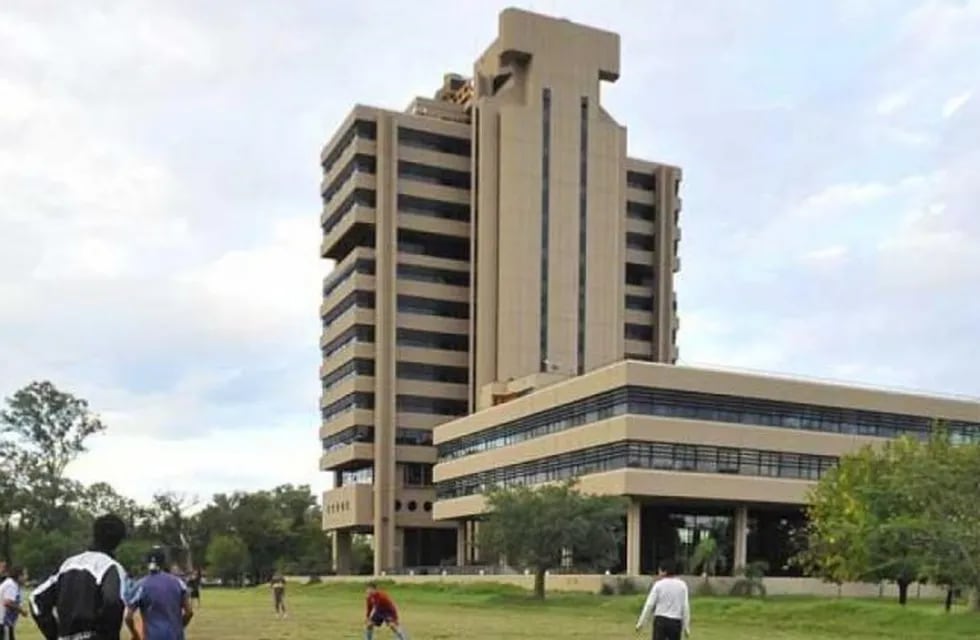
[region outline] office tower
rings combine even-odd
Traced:
[[[337,571],[349,571],[351,535],[373,534],[375,573],[458,562],[457,523],[432,520],[434,449],[431,431],[440,424],[626,359],[675,363],[677,322],[673,280],[678,268],[679,168],[627,156],[627,131],[600,104],[600,84],[618,80],[620,48],[617,34],[509,8],[500,15],[498,37],[476,62],[471,76],[447,74],[432,98],[415,98],[404,112],[357,105],[322,152],[322,257],[336,263],[323,288],[321,469],[334,473],[334,488],[324,494],[324,526],[334,533]]]

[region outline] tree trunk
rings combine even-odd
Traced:
[[[899,590],[899,604],[903,606],[907,605],[908,597],[908,589],[910,585],[910,582],[906,580],[900,580],[897,582]]]
[[[543,600],[545,597],[545,569],[538,569],[535,571],[534,582],[534,598]]]
[[[954,592],[952,587],[948,587],[945,602],[945,610],[948,614],[952,608]]]
[[[980,585],[975,585],[971,591],[970,600],[970,607],[971,611],[980,613]]]

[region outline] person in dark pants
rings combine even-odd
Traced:
[[[202,575],[200,569],[195,569],[190,575],[187,583],[190,591],[190,599],[195,608],[199,609],[201,605],[201,591]]]
[[[9,571],[5,568],[6,579],[0,579],[0,640],[15,640],[15,628],[19,617],[29,615],[22,603],[23,569],[14,566]]]
[[[287,617],[287,611],[285,603],[285,592],[286,584],[284,578],[277,574],[271,580],[270,585],[273,593],[275,613],[280,618]]]
[[[666,560],[661,563],[658,576],[647,598],[636,626],[638,633],[652,613],[653,619],[653,640],[680,640],[684,634],[690,637],[690,610],[688,588],[684,581],[676,577],[676,563],[672,560]]]
[[[166,555],[162,548],[156,547],[148,555],[149,574],[138,582],[129,599],[125,620],[127,626],[134,640],[185,640],[184,630],[193,616],[187,588],[182,579],[165,571]],[[142,623],[142,633],[136,628],[135,613],[139,612]]]
[[[125,604],[123,599],[127,580],[126,572],[112,555],[126,535],[126,526],[120,518],[114,515],[105,515],[96,519],[93,528],[93,544],[91,550],[66,559],[57,573],[39,586],[31,595],[30,603],[35,622],[45,640],[57,640],[61,638],[84,638],[88,640],[119,640]]]

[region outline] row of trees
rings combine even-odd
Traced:
[[[308,486],[283,485],[267,491],[217,494],[204,506],[195,498],[173,493],[158,493],[149,504],[141,504],[116,492],[113,487],[103,482],[86,486],[66,476],[68,465],[85,452],[89,439],[107,428],[84,401],[60,390],[48,382],[32,383],[6,400],[0,420],[0,557],[26,567],[36,578],[53,571],[64,557],[88,545],[91,523],[100,514],[112,512],[126,520],[131,536],[119,550],[119,560],[132,570],[142,565],[142,557],[152,545],[163,545],[174,551],[175,560],[187,568],[208,565],[208,573],[226,579],[266,580],[275,571],[315,575],[330,571],[330,543],[320,526],[321,512]]]
[[[869,447],[843,459],[837,468],[820,482],[810,499],[807,549],[800,559],[811,572],[834,582],[891,580],[899,586],[901,604],[906,602],[909,585],[921,581],[973,592],[973,607],[980,610],[980,444],[954,443],[940,425],[932,438],[924,442],[908,438],[892,441],[879,448]]]

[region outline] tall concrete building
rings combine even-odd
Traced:
[[[617,34],[509,8],[500,15],[498,37],[476,62],[471,77],[448,74],[433,98],[416,98],[404,112],[357,105],[322,152],[322,257],[336,263],[323,286],[321,469],[334,473],[334,488],[324,494],[324,527],[334,533],[337,571],[349,571],[351,534],[373,533],[376,572],[461,561],[456,522],[433,520],[433,429],[439,424],[516,398],[560,381],[627,359],[671,363],[677,360],[674,276],[678,269],[679,168],[627,156],[627,131],[600,104],[600,83],[619,79],[620,43]]]

